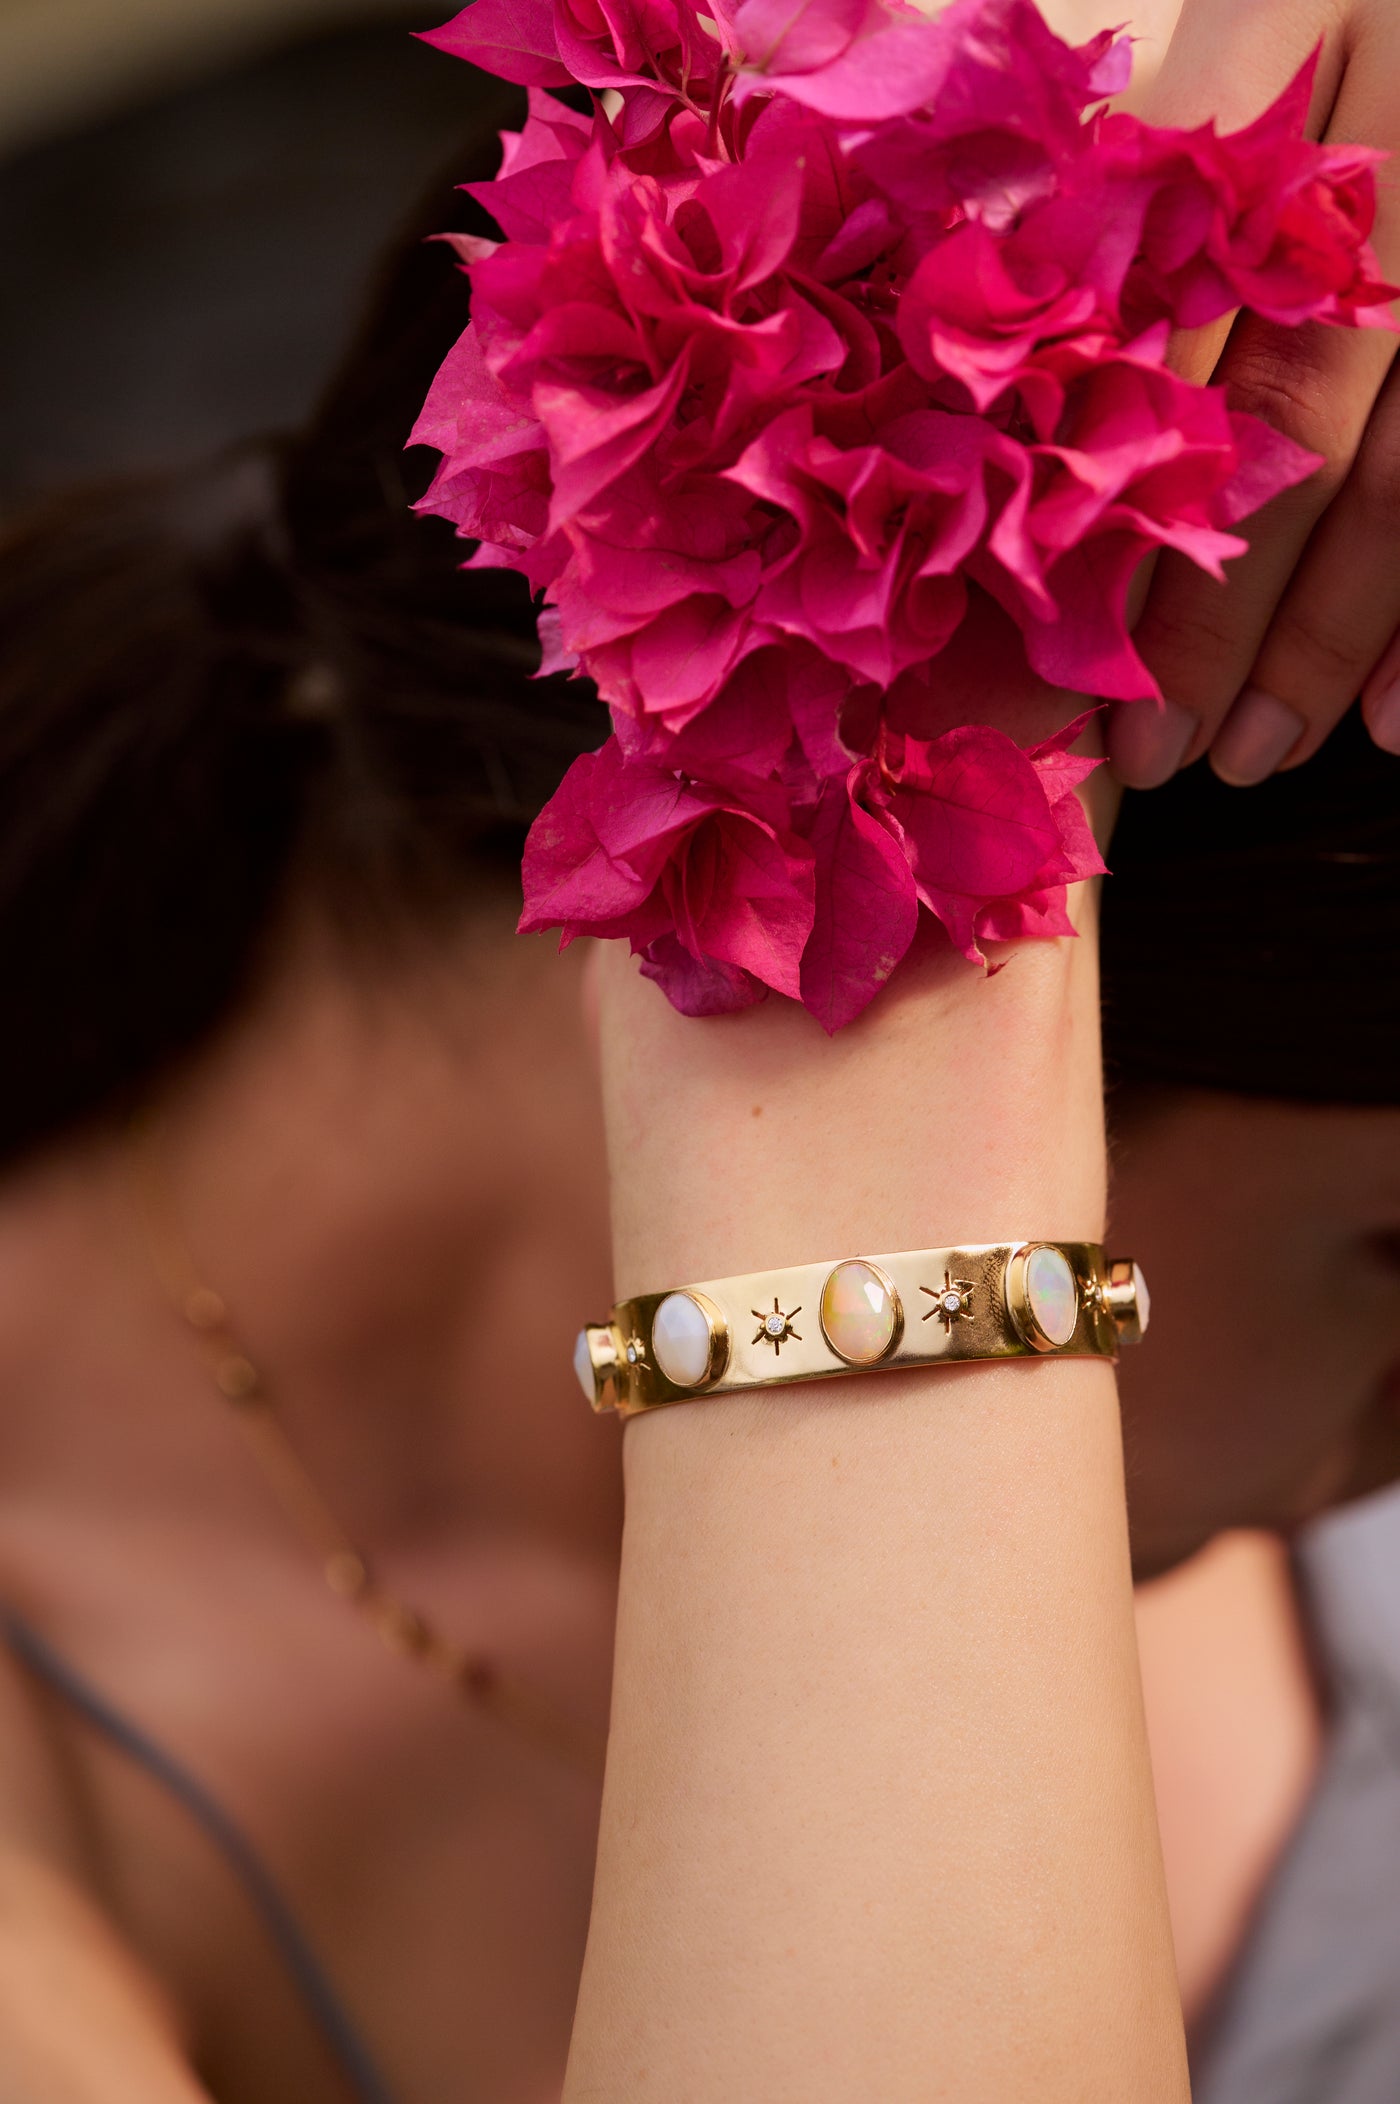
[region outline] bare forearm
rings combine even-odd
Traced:
[[[628,1430],[628,1502],[614,1726],[594,1921],[567,2093],[571,2099],[822,2100],[1178,2098],[1187,2094],[1136,1675],[1115,1398],[1106,1368],[1066,1361],[875,1377],[667,1411]],[[1103,1159],[1092,948],[1026,949],[990,983],[958,971],[917,976],[868,1025],[829,1044],[779,1005],[729,1024],[697,1029],[610,966],[605,1033],[622,1292],[865,1249],[1035,1236],[1093,1237],[1103,1225]]]

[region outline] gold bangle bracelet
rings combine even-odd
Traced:
[[[1139,1267],[1129,1259],[1108,1261],[1100,1245],[1074,1242],[1014,1242],[857,1257],[743,1275],[640,1296],[616,1305],[607,1321],[581,1331],[574,1359],[580,1384],[594,1409],[629,1417],[689,1399],[872,1371],[1023,1357],[1116,1357],[1120,1343],[1138,1341],[1148,1325],[1149,1297]]]

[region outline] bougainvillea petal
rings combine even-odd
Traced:
[[[1004,932],[1072,933],[1063,910],[1067,885],[1102,872],[1103,864],[1074,790],[1099,762],[1072,757],[1066,748],[1084,729],[1083,716],[1053,738],[1024,752],[996,728],[963,725],[934,740],[896,739],[891,762],[867,763],[856,778],[861,796],[904,845],[921,902],[941,921],[954,945],[973,962],[984,963],[980,942],[1004,937]]]
[[[551,230],[571,208],[574,170],[593,136],[593,124],[536,86],[530,86],[527,121],[521,133],[502,134],[503,158],[501,172],[493,182],[467,184],[466,191],[490,210],[507,239],[529,243],[547,243]],[[475,260],[469,250],[464,259]]]
[[[1043,723],[1044,686],[1124,700],[1158,694],[1129,632],[1130,584],[1145,559],[1171,548],[1216,578],[1247,544],[1239,526],[1318,466],[1312,455],[1168,367],[1169,332],[1246,306],[1280,325],[1394,326],[1373,251],[1377,155],[1305,137],[1311,70],[1242,132],[1160,130],[1100,105],[1125,85],[1129,40],[1108,30],[1076,50],[1049,30],[1033,0],[956,0],[932,17],[894,0],[476,0],[430,40],[531,89],[524,129],[506,136],[500,178],[471,186],[505,237],[450,236],[471,280],[473,322],[442,369],[413,437],[443,456],[422,508],[452,520],[477,566],[516,569],[540,598],[545,666],[591,678],[613,716],[614,738],[572,770],[530,837],[523,927],[629,938],[648,972],[687,1013],[723,1013],[772,991],[803,1000],[833,1029],[857,1015],[932,918],[974,962],[984,942],[1068,934],[1067,888],[1103,867],[1077,795],[1093,763],[1072,751],[1080,722],[1037,746],[1006,734]],[[601,92],[587,117],[545,92],[569,79]]]
[[[696,958],[669,932],[637,948],[642,974],[656,982],[679,1013],[698,1018],[740,1012],[765,999],[765,987],[750,974],[737,967],[714,960]]]
[[[906,738],[895,775],[884,793],[908,844],[916,884],[929,894],[957,891],[995,895],[1017,892],[1029,883],[1054,850],[1059,838],[1034,764],[1003,733],[984,726],[964,726],[929,744]]]
[[[612,923],[645,903],[658,883],[672,843],[692,815],[688,794],[676,777],[658,768],[629,770],[614,739],[597,753],[579,757],[533,827],[526,848],[525,877],[526,904],[520,922],[521,933],[558,926],[575,933]]]
[[[716,959],[795,999],[800,994],[800,966],[814,918],[814,858],[811,848],[790,829],[788,800],[778,788],[734,776],[728,786],[703,788],[647,758],[629,758],[615,737],[594,754],[579,757],[533,827],[526,848],[524,934],[558,926],[562,939],[629,934],[641,945],[671,929],[697,963]]]
[[[1258,418],[1233,412],[1230,421],[1237,457],[1235,472],[1219,494],[1218,511],[1221,522],[1229,527],[1250,516],[1287,489],[1300,485],[1325,464],[1323,459]]]
[[[696,835],[684,863],[676,866],[671,895],[679,935],[694,954],[743,969],[766,986],[795,999],[800,998],[801,959],[814,925],[814,866],[810,848],[792,836],[783,837],[751,822],[743,812],[720,810]]]
[[[419,33],[422,40],[501,78],[524,86],[559,87],[570,84],[571,75],[559,57],[553,0],[474,0],[455,19],[437,29]]]
[[[845,778],[826,782],[809,837],[816,856],[815,918],[801,968],[801,998],[809,1010],[832,1033],[854,1019],[885,985],[910,948],[918,921],[918,895],[908,858],[899,840],[855,801]]]

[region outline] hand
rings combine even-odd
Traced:
[[[1166,695],[1165,710],[1139,702],[1114,709],[1108,743],[1116,772],[1129,787],[1154,787],[1206,751],[1222,779],[1242,786],[1309,759],[1359,694],[1372,738],[1387,751],[1400,753],[1400,372],[1395,363],[1400,336],[1311,326],[1291,331],[1249,316],[1181,343],[1179,363],[1195,378],[1229,382],[1237,407],[1255,412],[1325,459],[1309,482],[1271,504],[1251,528],[1251,547],[1221,587],[1171,552],[1158,563],[1135,640]],[[1213,115],[1224,130],[1250,121],[1277,95],[1319,42],[1322,48],[1309,128],[1312,136],[1400,151],[1400,6],[1385,0],[1185,0],[1160,67],[1135,106],[1154,123],[1194,125]],[[1380,210],[1374,241],[1383,273],[1400,281],[1400,164],[1379,170]]]

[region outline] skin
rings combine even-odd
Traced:
[[[1179,1983],[1188,2027],[1211,2015],[1212,1999],[1249,1931],[1267,1882],[1311,1794],[1326,1744],[1325,1690],[1317,1687],[1311,1648],[1295,1590],[1287,1546],[1279,1535],[1232,1531],[1174,1572],[1138,1588],[1136,1616],[1159,1823],[1165,1860]]]
[[[1206,752],[1221,779],[1243,786],[1305,762],[1359,695],[1372,737],[1387,751],[1400,751],[1400,512],[1396,505],[1400,423],[1395,334],[1306,327],[1294,331],[1248,317],[1177,343],[1176,361],[1191,377],[1228,385],[1235,406],[1258,414],[1322,458],[1318,473],[1249,522],[1250,553],[1231,564],[1223,587],[1168,552],[1153,575],[1135,638],[1166,699],[1165,708],[1131,705],[1114,710],[1109,748],[1117,773],[1128,786],[1153,787]],[[1316,48],[1320,52],[1308,133],[1329,142],[1359,142],[1392,153],[1400,146],[1400,15],[1389,0],[1148,0],[1129,15],[1143,46],[1132,102],[1154,124],[1240,126],[1260,114]],[[1374,246],[1384,275],[1400,283],[1400,190],[1382,168]],[[1086,34],[1090,10],[1072,5]]]
[[[453,1697],[419,1667],[389,1654],[331,1593],[248,1457],[190,1335],[163,1299],[132,1211],[129,1148],[121,1135],[75,1142],[0,1189],[0,1588],[62,1652],[210,1784],[260,1844],[405,2104],[476,2094],[504,2104],[557,2104],[592,1879],[598,1783]],[[502,908],[440,952],[357,971],[307,927],[290,936],[282,966],[245,1017],[156,1109],[155,1132],[167,1190],[202,1275],[216,1283],[318,1483],[386,1579],[460,1641],[481,1646],[556,1709],[602,1730],[606,1715],[619,1509],[616,1431],[583,1411],[569,1363],[577,1319],[608,1304],[604,1172],[577,966],[514,940]],[[233,2104],[341,2104],[343,2093],[273,1952],[207,1842],[160,1792],[36,1689],[0,1656],[0,2094],[20,2104],[174,2104],[210,2091]]]
[[[1186,2074],[1138,1686],[1113,1376],[1107,1363],[1065,1360],[851,1381],[664,1412],[630,1425],[613,1721],[592,1923],[565,2098],[797,2099],[961,2099],[1184,2099]],[[774,1003],[703,1031],[675,1016],[616,954],[605,958],[602,1042],[619,1288],[760,1268],[770,1252],[919,1246],[942,1220],[975,1242],[1034,1217],[1043,1232],[1095,1236],[1102,1225],[1104,1170],[1093,940],[1023,947],[990,981],[945,957],[907,974],[880,1016],[827,1042],[802,1010]]]
[[[1137,1252],[1154,1287],[1154,1324],[1148,1347],[1125,1358],[1121,1381],[1135,1562],[1142,1576],[1185,1565],[1141,1590],[1137,1609],[1153,1764],[1179,1971],[1188,2022],[1207,2011],[1313,1784],[1326,1737],[1326,1688],[1319,1688],[1287,1558],[1287,1542],[1300,1523],[1333,1504],[1376,1489],[1400,1476],[1400,1110],[1308,1107],[1197,1092],[1161,1093],[1119,1105],[1113,1211],[1115,1236]]]
[[[1114,1237],[1135,1250],[1152,1280],[1155,1295],[1152,1346],[1125,1363],[1122,1393],[1135,1563],[1147,1575],[1182,1560],[1225,1527],[1249,1526],[1287,1533],[1328,1505],[1388,1482],[1400,1472],[1400,1110],[1304,1107],[1193,1092],[1163,1097],[1128,1110],[1118,1139],[1114,1202]]]
[[[1228,318],[1215,328],[1178,337],[1173,361],[1194,380],[1227,385],[1236,406],[1256,413],[1321,456],[1319,473],[1248,522],[1249,554],[1230,563],[1222,586],[1170,552],[1139,579],[1136,642],[1165,695],[1164,706],[1124,705],[1113,710],[1108,743],[1115,770],[1126,787],[1153,788],[1204,754],[1222,779],[1242,787],[1302,763],[1317,750],[1359,694],[1371,736],[1386,751],[1400,751],[1400,511],[1396,504],[1400,409],[1395,335],[1309,327],[1299,330]],[[1080,42],[1120,18],[1135,38],[1134,79],[1124,104],[1157,125],[1238,128],[1258,117],[1316,49],[1320,59],[1308,130],[1315,140],[1367,144],[1393,154],[1400,145],[1400,15],[1388,0],[1140,0],[1117,17],[1095,0],[1041,0],[1041,11],[1061,35]],[[1388,280],[1400,283],[1400,196],[1391,172],[1381,169],[1374,247]]]
[[[126,1149],[103,1137],[74,1143],[0,1191],[0,1572],[7,1597],[222,1793],[262,1844],[408,2104],[436,2104],[465,2085],[523,2104],[558,2098],[592,1878],[597,1796],[585,1781],[468,1711],[376,1643],[333,1599],[253,1470],[134,1233]],[[225,1293],[314,1474],[388,1577],[459,1638],[478,1637],[563,1709],[598,1721],[606,1699],[619,1519],[616,1428],[583,1412],[567,1367],[574,1323],[610,1301],[604,1181],[583,975],[544,944],[512,941],[503,909],[439,955],[355,973],[307,927],[249,1014],[160,1106],[157,1130],[167,1185],[203,1273]],[[1400,1363],[1400,1283],[1381,1255],[1328,1356],[1258,1357],[1260,1332],[1293,1318],[1316,1268],[1393,1248],[1400,1217],[1400,1112],[1323,1113],[1185,1097],[1136,1107],[1116,1144],[1113,1240],[1142,1256],[1158,1296],[1151,1345],[1123,1360],[1134,1532],[1145,1563],[1182,1555],[1216,1525],[1286,1520],[1316,1503],[1319,1458],[1340,1477],[1387,1412],[1388,1367]],[[21,2104],[189,2104],[211,2081],[232,2104],[339,2098],[303,2014],[219,1865],[162,1794],[141,1783],[6,1663],[0,1671],[0,2089]],[[1178,1958],[1189,2009],[1217,1978],[1302,1799],[1319,1739],[1288,1589],[1253,1548],[1151,1590],[1138,1607]],[[862,1518],[852,1577],[894,1578],[868,1557],[868,1516],[883,1477],[929,1466],[902,1425],[891,1457],[871,1448],[869,1415],[833,1448],[820,1430],[834,1529],[847,1509]],[[1271,1219],[1284,1225],[1249,1279],[1261,1319],[1181,1320]],[[460,1281],[493,1256],[523,1312],[505,1337],[472,1321]],[[746,1159],[784,1155],[783,1105],[766,1085],[739,1105]],[[628,1466],[653,1501],[685,1459],[654,1451]],[[666,1424],[738,1436],[726,1412],[673,1412]],[[986,1436],[991,1400],[968,1405],[957,1445]],[[1200,1168],[1229,1148],[1229,1171],[1202,1202]],[[758,1477],[766,1529],[785,1486]],[[1019,1473],[1033,1485],[1046,1451],[1021,1448]],[[918,1689],[917,1660],[896,1654],[888,1669]],[[1035,1521],[1035,1498],[1023,1489],[1007,1524]],[[691,1509],[712,1469],[680,1479]],[[1019,1481],[988,1451],[989,1481]],[[1273,1466],[1281,1422],[1291,1465]]]

